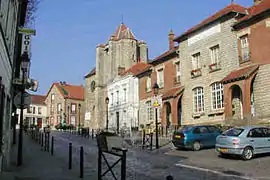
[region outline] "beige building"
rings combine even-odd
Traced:
[[[235,34],[232,30],[232,25],[236,22],[237,18],[243,17],[245,12],[245,8],[233,3],[228,6],[189,30],[175,39],[179,44],[179,57],[181,60],[181,69],[182,75],[180,80],[185,89],[182,98],[182,125],[193,124],[209,124],[213,123],[222,124],[224,123],[224,92],[223,85],[220,81],[234,69],[239,67],[237,43],[237,39]],[[235,106],[239,106],[239,103],[235,102]]]
[[[83,126],[84,112],[84,88],[82,85],[78,86],[68,84],[65,82],[61,82],[57,83],[53,83],[47,94],[45,102],[47,106],[48,122],[50,126],[54,127],[59,124],[64,122],[68,125],[73,125],[74,127],[78,127],[79,125]]]
[[[106,114],[107,104],[105,103],[105,99],[107,96],[107,84],[112,82],[115,77],[120,73],[129,68],[134,64],[140,61],[142,62],[146,62],[148,58],[147,50],[147,46],[145,42],[137,40],[131,30],[124,24],[120,24],[116,31],[113,33],[106,44],[101,44],[97,45],[96,50],[96,66],[90,73],[85,76],[85,81],[86,89],[85,94],[86,110],[86,114],[85,125],[91,128],[104,128],[106,120]]]
[[[24,109],[23,116],[24,121],[24,125],[26,125],[29,127],[32,125],[36,125],[40,127],[41,128],[45,127],[47,124],[47,107],[45,103],[46,96],[40,95],[31,95],[31,102],[30,106],[26,109]],[[18,118],[18,122],[20,122],[20,109],[18,109],[17,112]]]

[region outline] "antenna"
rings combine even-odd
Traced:
[[[122,22],[120,23],[124,24],[124,20],[123,13],[121,15],[122,20],[121,18]]]

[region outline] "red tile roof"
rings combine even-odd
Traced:
[[[125,24],[121,23],[118,27],[117,30],[111,35],[116,39],[114,40],[127,39],[136,39],[134,34],[132,32]]]
[[[150,62],[156,62],[154,61],[160,60],[167,57],[168,56],[176,52],[177,51],[179,46],[175,46],[174,48],[167,51],[155,58]]]
[[[254,5],[252,6],[247,9],[248,13],[247,15],[239,19],[237,23],[235,24],[239,24],[239,23],[250,19],[257,15],[261,14],[261,13],[265,12],[265,11],[270,9],[270,0],[264,0],[259,3],[260,4]]]
[[[96,74],[96,68],[94,67],[88,74],[83,77],[86,78],[87,78],[91,76]]]
[[[177,96],[183,92],[184,88],[185,87],[177,87],[173,88],[169,90],[165,93],[163,94],[162,98],[163,100],[176,97]]]
[[[82,100],[84,100],[84,87],[82,85],[78,86],[68,84],[64,83],[53,83],[50,89],[47,94],[47,97],[50,91],[51,91],[52,87],[56,86],[56,87],[60,92],[63,97],[67,99]]]
[[[227,83],[236,81],[248,78],[248,77],[256,71],[259,67],[259,65],[252,65],[247,67],[246,67],[233,71],[222,80],[222,82],[226,84]]]
[[[46,96],[40,95],[31,95],[31,104],[41,105],[45,105],[45,102]]]
[[[135,76],[141,74],[143,72],[144,72],[152,67],[153,66],[149,64],[144,62],[139,62],[137,63],[130,68],[123,72],[121,75],[126,75],[130,73]]]
[[[181,35],[175,38],[174,41],[178,41],[177,42],[181,41],[181,39],[194,32],[198,30],[204,26],[210,23],[215,21],[231,12],[238,12],[244,14],[246,8],[237,4],[233,3],[227,6],[223,9],[219,11],[213,15],[207,18],[200,23],[190,29]]]

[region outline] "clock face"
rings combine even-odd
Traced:
[[[91,91],[94,92],[96,87],[95,81],[92,81],[91,84]]]

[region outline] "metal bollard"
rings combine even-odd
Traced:
[[[150,133],[150,150],[152,150],[153,144],[153,133]]]
[[[69,143],[69,169],[72,169],[72,143]]]
[[[94,129],[92,129],[92,139],[94,139]]]
[[[54,151],[54,137],[52,135],[51,140],[51,154],[53,157]]]
[[[173,180],[173,177],[170,175],[169,174],[166,178],[166,180]]]
[[[50,146],[50,133],[47,133],[47,152],[49,152]]]
[[[102,152],[100,148],[98,148],[98,180],[102,180],[102,175],[101,177],[102,173]]]
[[[126,180],[126,154],[127,150],[125,150],[127,149],[123,150],[122,158],[121,167],[121,180]]]
[[[80,178],[83,178],[84,176],[84,151],[82,145],[80,148]]]
[[[46,151],[47,145],[47,133],[44,133],[44,151]]]
[[[44,143],[44,133],[41,133],[41,147],[43,147]]]
[[[145,143],[145,130],[143,130],[143,136],[142,143],[143,141],[142,148],[143,149],[144,149]]]

